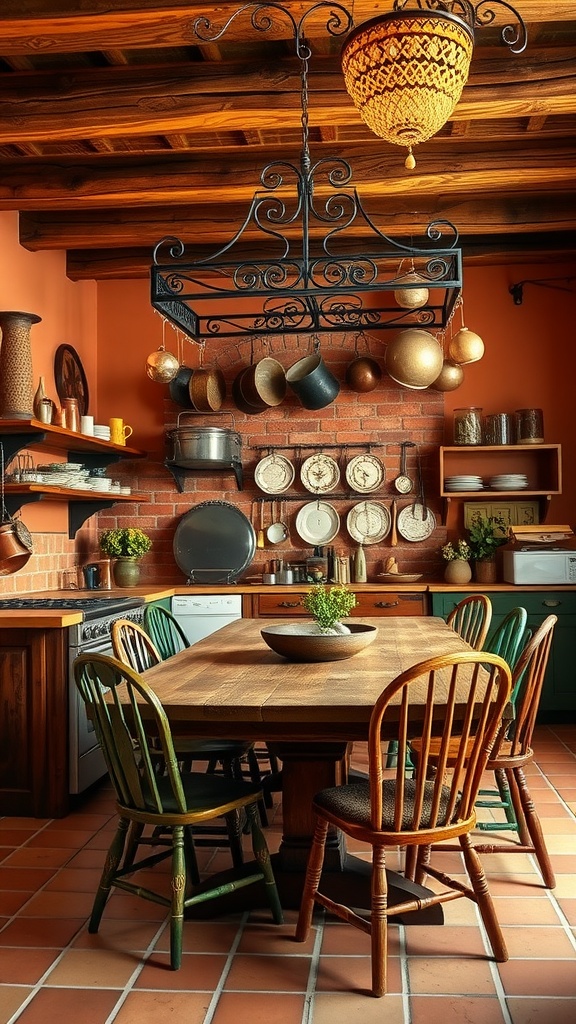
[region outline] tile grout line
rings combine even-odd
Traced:
[[[326,916],[323,910],[316,925],[316,935],[313,947],[309,972],[301,1024],[312,1024],[314,1012],[314,1003],[316,994],[316,986],[320,961],[320,955],[323,939]]]
[[[204,1018],[203,1024],[211,1024],[224,988],[225,983],[232,967],[233,960],[244,932],[246,924],[249,918],[249,914],[246,910],[242,915],[236,935],[228,954],[217,984],[212,995],[206,1014]]]

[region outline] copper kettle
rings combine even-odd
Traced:
[[[0,443],[0,561],[0,576],[8,575],[17,571],[27,563],[31,555],[33,549],[31,536],[27,528],[21,521],[12,519],[6,508],[4,490],[5,479],[4,460],[4,449],[2,444]]]

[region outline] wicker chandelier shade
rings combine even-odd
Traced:
[[[390,13],[368,21],[349,36],[342,50],[342,66],[346,88],[366,124],[377,135],[394,144],[408,147],[407,169],[416,166],[411,147],[424,141],[438,132],[450,117],[459,100],[468,76],[473,50],[473,31],[465,22],[447,12],[414,10]]]

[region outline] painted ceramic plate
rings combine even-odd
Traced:
[[[254,478],[256,484],[264,493],[275,494],[284,493],[292,484],[295,477],[295,469],[292,463],[285,457],[277,453],[272,453],[261,460],[255,467]]]
[[[419,541],[428,538],[432,533],[436,526],[435,516],[430,509],[426,509],[426,514],[424,517],[424,509],[422,505],[418,503],[414,503],[402,509],[398,515],[397,524],[398,533],[406,540],[411,541]]]
[[[317,453],[304,460],[300,472],[301,480],[305,488],[313,493],[325,493],[335,489],[340,479],[340,471],[337,463],[333,458],[323,453]]]
[[[385,469],[380,459],[370,453],[363,453],[351,458],[346,467],[346,479],[351,489],[360,493],[370,493],[380,488],[385,481]]]
[[[350,535],[356,542],[367,545],[378,543],[386,537],[391,527],[391,518],[388,508],[380,502],[370,501],[366,501],[356,504],[349,512],[347,518],[347,528]]]
[[[296,518],[296,529],[299,535],[306,543],[316,546],[330,543],[336,536],[340,527],[340,519],[337,511],[331,504],[321,501],[315,501],[307,504],[300,509]]]
[[[57,348],[54,359],[54,375],[57,393],[61,403],[68,398],[75,398],[78,402],[79,416],[86,415],[88,411],[89,395],[88,385],[83,367],[78,354],[75,349],[68,345],[64,344]]]

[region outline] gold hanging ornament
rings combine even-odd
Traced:
[[[423,307],[428,301],[429,295],[429,291],[426,286],[426,279],[416,272],[413,261],[411,261],[410,270],[406,273],[399,276],[397,280],[397,284],[405,286],[394,290],[394,297],[396,302],[400,307],[408,309],[415,309]],[[413,287],[420,284],[424,285],[424,287]],[[402,262],[399,269],[402,270]]]
[[[462,365],[469,364],[481,360],[484,354],[485,349],[483,341],[479,335],[465,327],[463,315],[463,300],[460,296],[458,303],[460,310],[462,325],[459,331],[450,340],[448,351],[448,358],[453,362]]]
[[[179,368],[179,363],[177,358],[170,352],[166,350],[165,343],[165,336],[166,320],[163,319],[163,326],[162,343],[158,350],[149,355],[146,362],[146,372],[149,378],[156,382],[163,383],[170,383],[175,377]]]
[[[446,346],[445,331],[441,330],[437,336],[441,345],[444,356],[442,367],[440,373],[430,386],[434,390],[441,392],[447,392],[456,390],[463,382],[464,378],[464,372],[461,366],[451,360],[446,358]]]
[[[420,329],[412,328],[401,331],[387,347],[385,357],[385,368],[390,377],[402,386],[412,389],[424,389],[430,386],[437,378],[442,370],[443,362],[442,348],[435,337],[429,332]]]

